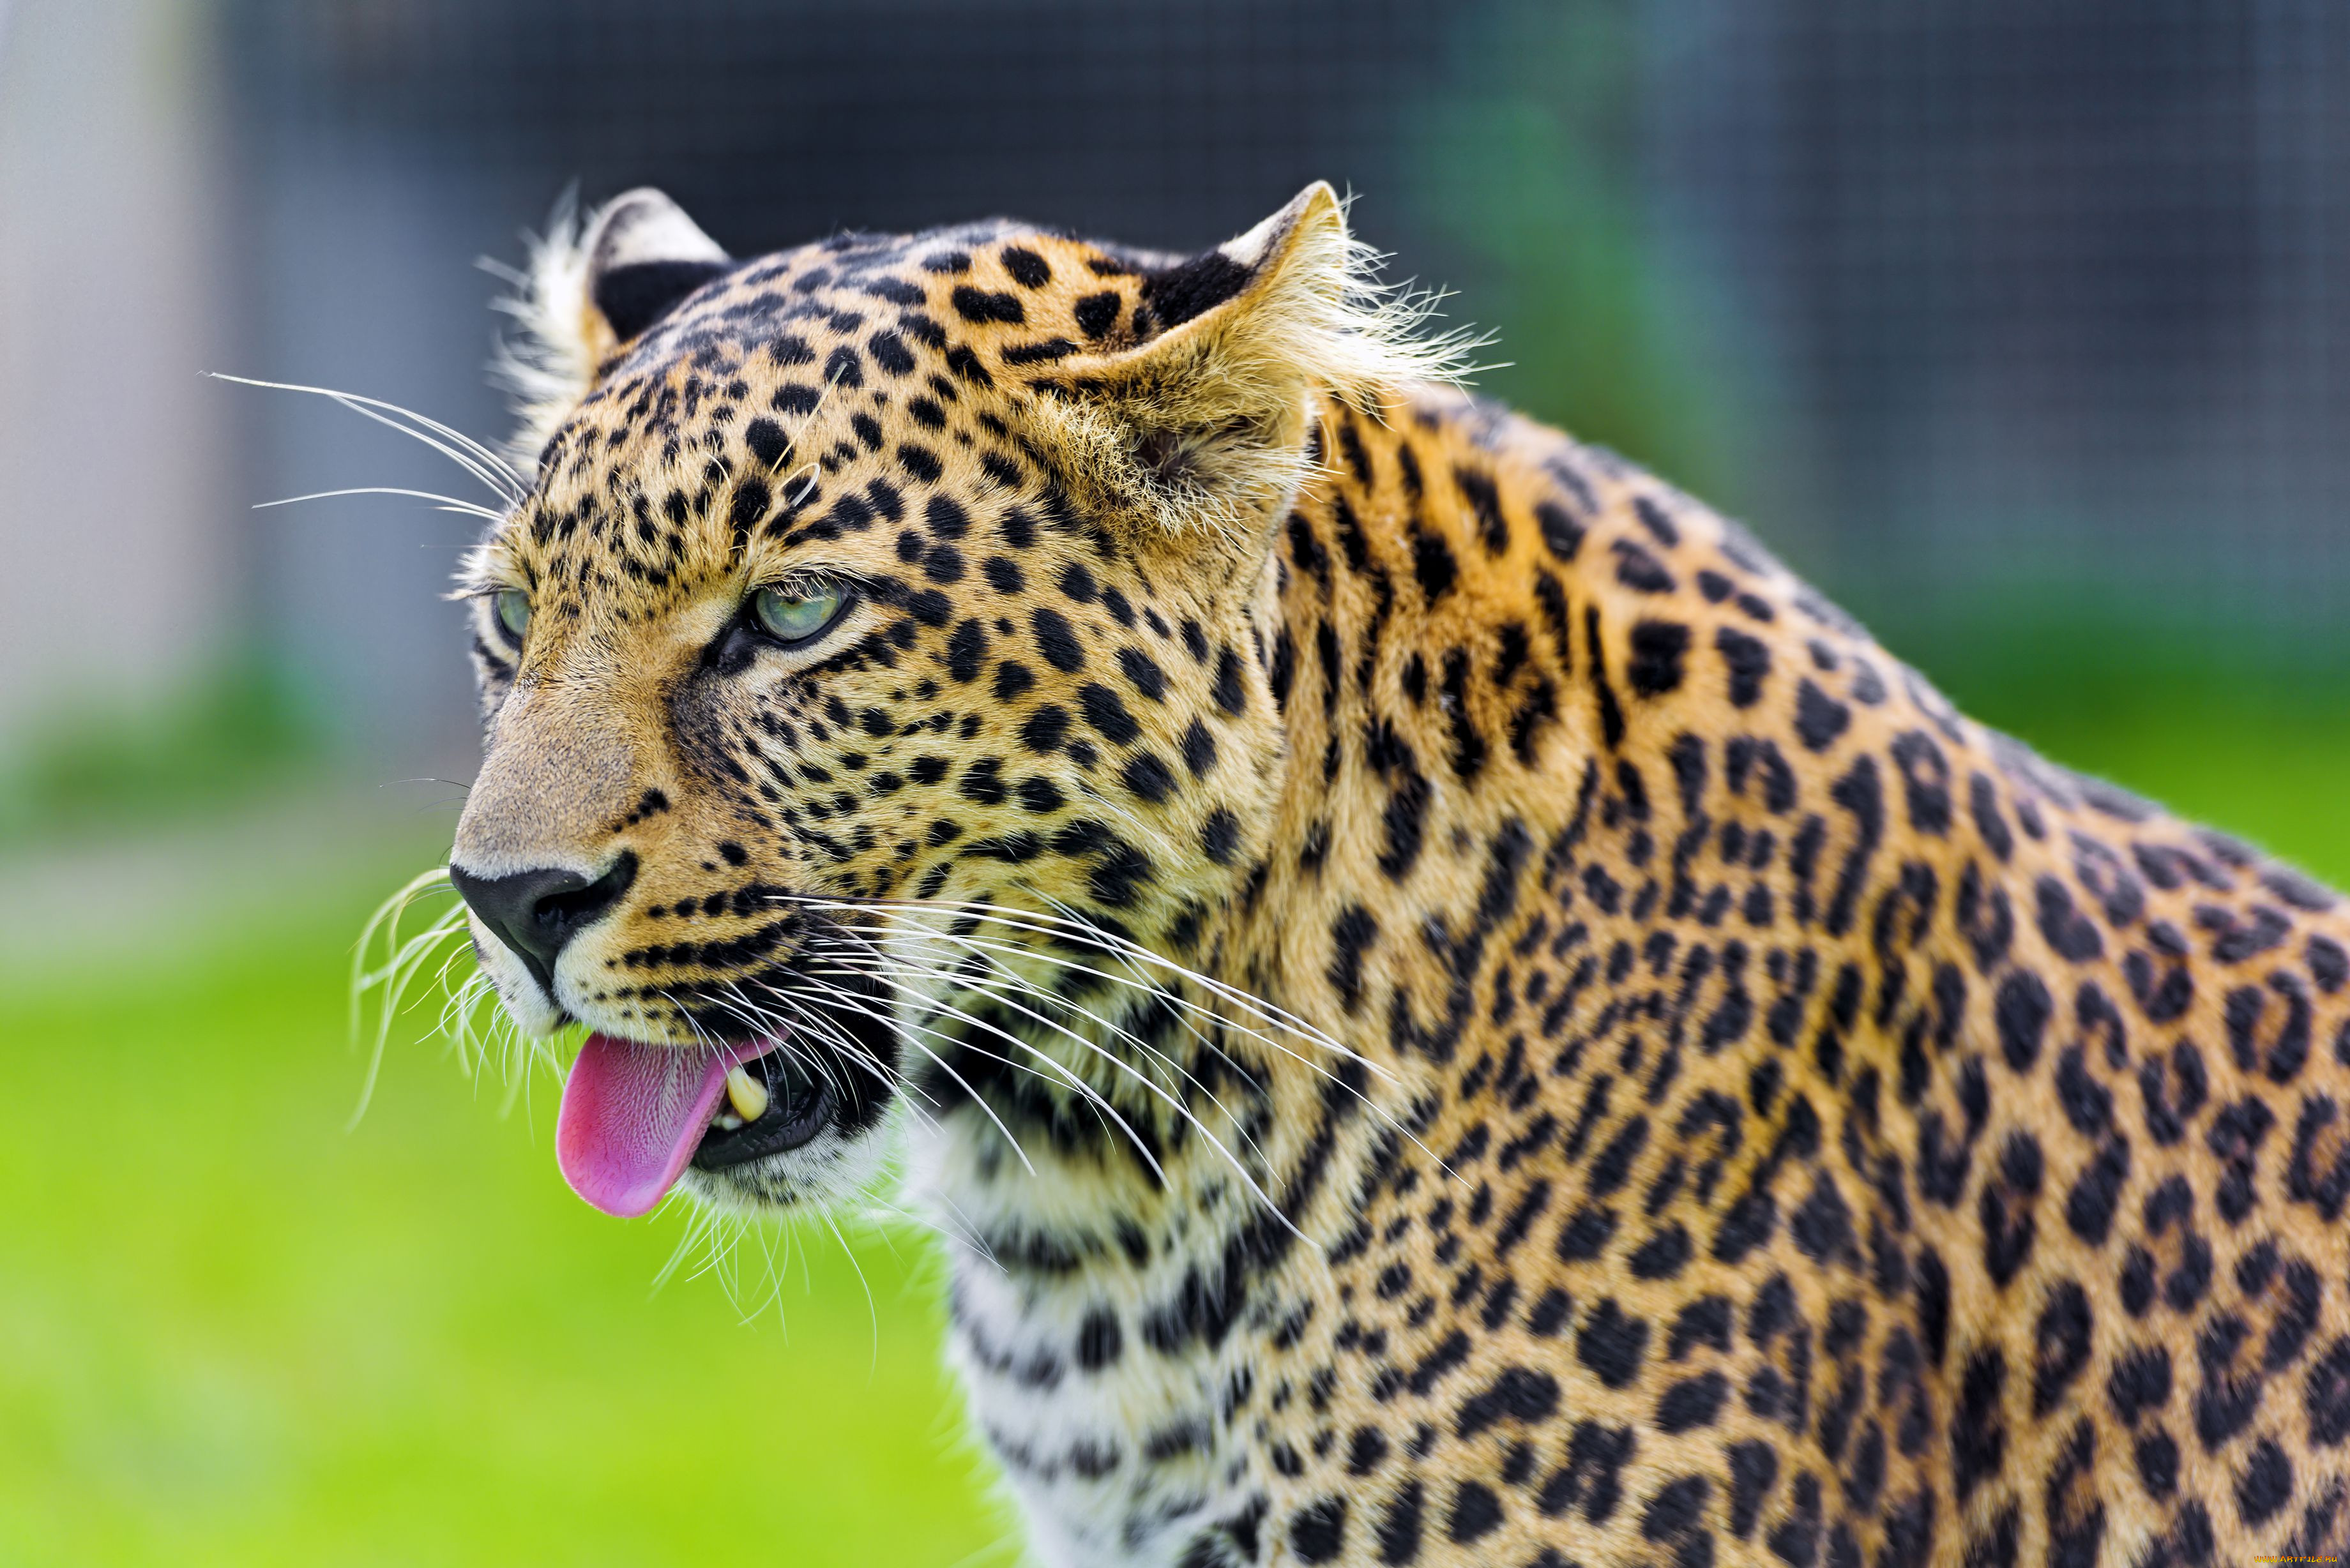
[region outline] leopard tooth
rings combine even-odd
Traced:
[[[725,1078],[726,1096],[735,1112],[746,1124],[757,1121],[766,1109],[769,1102],[769,1095],[764,1085],[743,1066],[738,1064],[730,1070]]]

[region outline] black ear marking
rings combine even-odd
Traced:
[[[734,265],[725,252],[662,192],[642,187],[618,197],[600,210],[587,238],[588,300],[620,342],[632,340],[656,323],[688,295]]]
[[[1315,182],[1250,230],[1213,248],[1167,266],[1145,271],[1141,293],[1163,328],[1172,329],[1238,296],[1257,281],[1269,261],[1281,255],[1305,220],[1318,211],[1335,219],[1341,207],[1326,183]]]
[[[1220,248],[1205,251],[1172,267],[1147,276],[1141,291],[1165,327],[1172,328],[1239,295],[1254,275],[1254,269],[1232,258]]]
[[[730,270],[729,263],[714,261],[649,261],[620,265],[597,275],[592,286],[592,303],[622,342],[635,338],[666,315],[687,296],[715,276]]]

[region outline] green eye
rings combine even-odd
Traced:
[[[754,596],[754,611],[762,628],[783,642],[801,642],[817,635],[838,618],[848,596],[840,587],[823,586],[791,591],[775,587],[761,587]]]
[[[494,610],[499,625],[518,644],[523,638],[530,619],[530,605],[527,594],[522,590],[510,588],[498,591],[494,597]]]

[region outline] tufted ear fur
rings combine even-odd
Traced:
[[[1156,336],[1121,351],[1064,359],[1034,384],[1048,395],[1038,413],[1045,442],[1089,513],[1166,535],[1208,528],[1243,540],[1263,537],[1265,520],[1284,511],[1310,464],[1306,438],[1317,399],[1330,396],[1381,413],[1408,382],[1452,379],[1465,338],[1415,337],[1430,302],[1382,290],[1371,278],[1377,256],[1347,232],[1342,203],[1327,183],[1316,182],[1248,233],[1179,264],[1146,273],[1141,292]]]
[[[620,346],[642,334],[695,289],[733,265],[725,251],[699,228],[675,202],[656,189],[638,188],[615,198],[580,222],[567,208],[558,211],[546,236],[534,244],[529,271],[520,278],[521,295],[500,304],[523,327],[523,341],[504,345],[497,368],[515,397],[520,425],[512,446],[526,468],[567,411],[593,385],[598,366]]]

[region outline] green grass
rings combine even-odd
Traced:
[[[2203,713],[2171,732],[2125,715],[2085,715],[2064,722],[2028,722],[2014,727],[2044,753],[2085,772],[2128,784],[2189,820],[2223,828],[2340,888],[2350,888],[2350,710],[2326,718],[2309,714],[2283,731],[2268,715]]]
[[[0,976],[0,1563],[116,1563],[1003,1564],[1014,1557],[939,1366],[935,1277],[918,1235],[865,1236],[856,1251],[875,1303],[829,1235],[798,1236],[782,1305],[749,1325],[710,1277],[650,1285],[681,1231],[676,1216],[622,1224],[592,1213],[563,1189],[551,1158],[552,1080],[509,1118],[435,1046],[395,1039],[373,1106],[354,1132],[342,1129],[363,1074],[345,1045],[343,979],[351,937],[403,863],[381,848],[331,871],[291,858],[276,914],[188,920],[181,950],[122,969],[99,942]],[[2238,686],[2149,707],[2128,691],[1977,677],[1953,692],[2048,753],[2241,834],[2340,884],[2350,883],[2350,699]]]
[[[935,1277],[918,1237],[867,1237],[857,1251],[874,1305],[831,1235],[798,1236],[782,1306],[748,1325],[711,1277],[650,1285],[682,1230],[676,1215],[624,1224],[595,1215],[564,1190],[551,1158],[552,1080],[507,1120],[432,1047],[395,1048],[368,1116],[346,1134],[361,1065],[344,1047],[342,973],[366,900],[328,894],[307,911],[129,979],[87,965],[0,988],[0,1561],[68,1563],[999,1563],[1011,1560],[939,1363]]]

